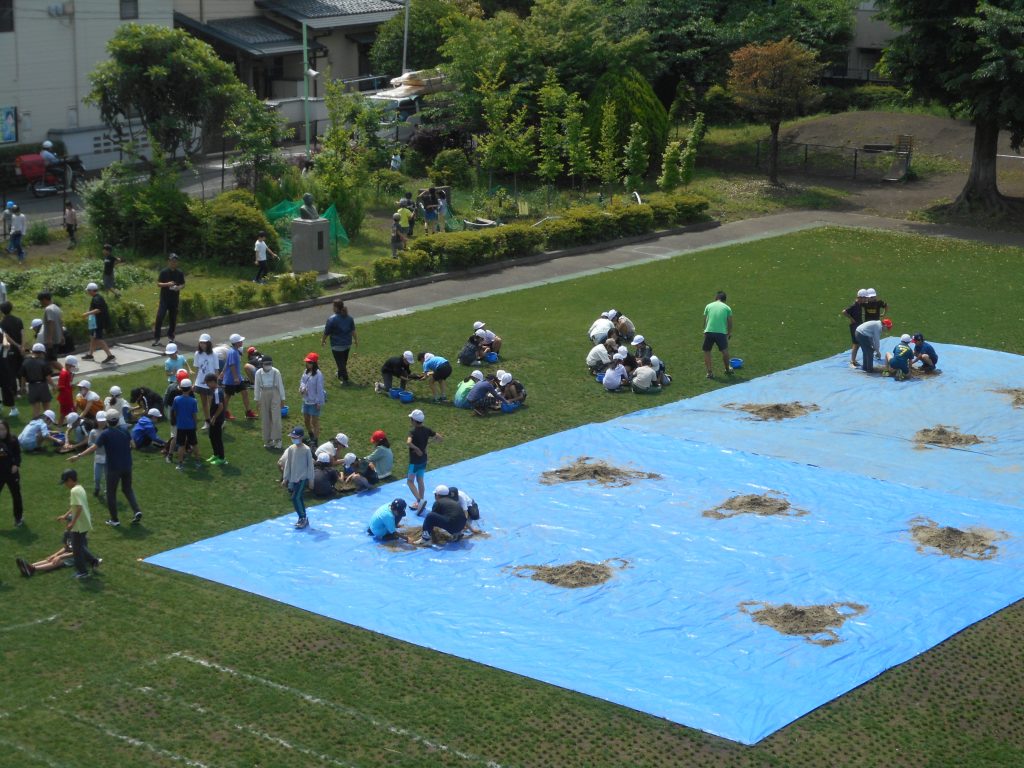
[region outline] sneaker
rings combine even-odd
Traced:
[[[17,417],[19,416],[19,412],[17,408],[13,408],[8,412],[8,417]]]
[[[82,357],[83,360],[93,360],[95,357],[91,354],[83,354]]]
[[[726,375],[731,375],[734,373],[734,369],[730,367],[725,370]]]
[[[14,522],[14,525],[17,529],[17,527],[21,527],[25,524],[23,518],[20,518]]]
[[[466,528],[461,534],[463,538],[467,538],[472,536],[475,532],[471,529]]]
[[[855,369],[859,367],[859,365],[854,361],[850,361],[849,366],[850,367]]]
[[[217,458],[215,455],[211,455],[209,458],[204,461],[209,464],[213,464],[217,463]]]
[[[411,542],[412,544],[417,545],[429,546],[433,543],[429,535],[424,532],[419,538]]]
[[[184,471],[185,468],[183,463],[178,463],[176,466],[176,470],[180,471]]]
[[[73,577],[79,580],[82,580],[90,578],[90,572],[83,572],[81,573],[76,573]]]
[[[102,558],[97,558],[97,560],[92,564],[91,568],[93,573],[97,572],[103,561]]]
[[[27,577],[31,577],[33,572],[30,566],[24,559],[20,558],[16,558],[16,563],[19,570],[23,576]]]
[[[246,418],[249,419],[254,419],[258,418],[257,414],[253,411],[248,409],[245,413]]]
[[[226,415],[225,416],[226,420],[232,421],[236,420],[235,417],[230,411],[226,411]]]
[[[295,523],[294,527],[297,529],[303,529],[308,528],[309,522],[307,517],[302,517]]]
[[[165,462],[168,463],[172,463],[172,458],[169,452],[165,455]]]
[[[714,378],[714,374],[710,372],[709,372],[707,373],[706,374],[706,379],[713,380]]]
[[[109,519],[105,521],[107,525],[112,527],[116,527],[120,526],[120,524],[119,520],[117,520]]]
[[[208,421],[206,421],[201,428],[201,431],[208,431],[210,425]]]
[[[152,347],[160,347],[164,346],[158,339],[151,344]]]
[[[132,524],[138,524],[142,520],[143,514],[141,511],[137,511],[133,516],[132,520]]]
[[[383,382],[374,382],[374,393],[384,393],[385,389]]]
[[[116,356],[112,354],[109,354],[102,362],[103,364],[110,363],[116,360]]]
[[[194,467],[195,469],[199,469],[203,468],[203,462],[200,460],[195,460],[194,463]]]
[[[227,465],[229,462],[224,458],[222,458],[218,457],[214,463],[215,465],[220,466]]]
[[[100,492],[101,491],[97,488],[98,489],[94,489],[93,495],[98,499],[102,499]]]
[[[446,402],[449,400],[448,399],[445,395],[441,395],[439,399],[439,402]]]
[[[901,371],[897,371],[895,378],[896,381],[904,381],[906,377],[906,375]]]
[[[459,533],[455,534],[450,537],[450,541],[453,543],[461,541],[463,537],[463,533]]]

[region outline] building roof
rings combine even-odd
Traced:
[[[283,16],[297,22],[304,23],[312,29],[328,29],[379,24],[400,12],[404,7],[402,0],[256,0],[257,7]]]
[[[255,57],[277,56],[289,53],[302,52],[302,39],[300,34],[284,27],[264,17],[249,17],[212,20],[204,23],[175,11],[174,18],[175,24],[206,37],[222,42]],[[310,48],[318,48],[323,47],[314,41],[310,41]]]

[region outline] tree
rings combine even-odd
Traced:
[[[658,187],[665,192],[671,192],[681,184],[680,162],[682,153],[681,143],[677,141],[672,141],[667,146],[662,158],[662,171],[657,180]]]
[[[627,69],[622,72],[607,72],[599,78],[593,89],[584,121],[594,138],[600,134],[604,114],[603,105],[610,100],[616,104],[616,134],[620,147],[628,141],[630,129],[633,123],[638,123],[643,127],[649,153],[655,157],[660,156],[666,143],[668,135],[668,113],[643,75],[635,69]]]
[[[597,169],[600,180],[608,189],[619,180],[619,170],[620,166],[619,151],[620,146],[616,103],[612,101],[606,101],[603,106],[599,138],[599,147],[597,155]]]
[[[629,137],[624,149],[622,164],[625,173],[624,182],[626,193],[636,191],[641,185],[650,161],[643,129],[639,123],[632,123],[630,130]]]
[[[459,10],[453,3],[442,0],[411,0],[409,11],[409,26],[408,47],[406,53],[406,65],[409,70],[420,70],[436,67],[441,61],[439,50],[444,41],[444,29],[447,18],[461,14]],[[404,11],[396,14],[377,28],[377,36],[370,50],[369,57],[375,73],[394,76],[401,74],[404,42],[405,16]]]
[[[566,99],[566,92],[558,83],[553,69],[549,69],[544,84],[539,93],[540,116],[539,137],[539,159],[537,173],[539,177],[549,185],[553,184],[562,173],[564,168],[563,159],[564,138],[560,131]]]
[[[937,101],[970,117],[975,128],[971,167],[966,183],[953,205],[954,209],[968,211],[974,209],[996,213],[1021,206],[1000,194],[997,183],[996,164],[998,137],[1001,130],[1009,131],[1013,148],[1019,152],[1024,133],[1024,27],[1024,2],[1020,0],[969,1],[965,0],[881,0],[884,19],[903,32],[890,43],[883,57],[883,67],[893,76],[908,84],[916,96]]]
[[[738,104],[754,116],[768,123],[771,131],[769,150],[769,181],[778,186],[778,134],[781,122],[804,113],[819,98],[819,90],[815,84],[822,68],[814,52],[789,38],[779,41],[762,45],[749,45],[731,54],[732,64],[729,76],[729,86]]]
[[[485,70],[479,73],[480,84],[477,89],[481,97],[482,117],[488,133],[474,135],[481,164],[490,171],[503,170],[513,174],[517,190],[517,175],[528,168],[535,156],[533,148],[536,128],[527,124],[527,110],[525,106],[514,106],[521,88],[518,84],[506,89],[503,78],[504,67],[500,66],[495,72]]]
[[[281,116],[256,97],[252,92],[248,92],[231,110],[224,126],[226,136],[235,140],[235,145],[238,152],[238,164],[235,175],[240,185],[255,191],[260,179],[277,176],[282,172],[286,164],[279,147],[288,134]]]
[[[593,163],[589,130],[583,123],[583,103],[578,93],[573,93],[566,98],[563,120],[563,143],[568,172],[575,187],[577,180],[583,185],[592,172]]]
[[[706,132],[704,113],[698,113],[691,128],[686,145],[680,158],[680,176],[683,184],[687,185],[693,180],[697,152]]]
[[[114,128],[124,143],[136,143],[145,136],[170,158],[180,151],[189,156],[200,148],[205,130],[222,125],[232,108],[244,98],[246,91],[229,64],[219,58],[211,47],[182,30],[150,25],[127,24],[120,27],[108,43],[109,60],[100,63],[89,76],[92,88],[85,101],[98,107],[103,121]]]

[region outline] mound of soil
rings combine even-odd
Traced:
[[[995,391],[1001,394],[1005,394],[1011,396],[1012,400],[1012,405],[1015,407],[1024,407],[1024,388],[1006,388],[995,390]]]
[[[610,580],[616,568],[620,570],[628,567],[628,561],[620,558],[614,558],[598,563],[592,563],[578,560],[571,563],[556,566],[534,565],[522,565],[510,567],[512,573],[521,578],[528,578],[566,588],[578,588],[595,586]]]
[[[763,494],[749,494],[733,496],[720,505],[712,509],[706,510],[701,514],[705,517],[716,519],[724,519],[733,517],[743,514],[749,514],[761,516],[789,516],[794,517],[806,515],[807,511],[792,507],[787,499],[765,493]]]
[[[928,549],[935,549],[950,557],[980,560],[987,560],[995,558],[999,552],[995,542],[1010,538],[1006,532],[974,527],[964,530],[949,526],[939,526],[936,522],[924,516],[911,520],[910,533],[918,544],[917,551],[924,553]]]
[[[915,433],[914,440],[921,445],[933,445],[943,447],[961,447],[975,445],[985,442],[987,438],[983,438],[973,434],[961,433],[957,427],[940,425],[930,428],[923,429]]]
[[[754,404],[746,404],[726,403],[725,407],[744,411],[751,415],[751,419],[763,421],[771,420],[776,421],[803,416],[811,412],[820,410],[816,404],[804,404],[797,401],[788,403]]]
[[[630,479],[652,479],[659,480],[663,478],[659,474],[614,467],[603,461],[594,460],[586,455],[578,458],[568,465],[554,470],[549,470],[541,473],[540,482],[547,485],[580,481],[588,481],[608,487],[621,487],[631,485]]]
[[[840,603],[798,606],[787,603],[777,606],[759,601],[743,601],[738,606],[740,611],[750,616],[755,622],[772,628],[785,635],[803,636],[806,642],[824,647],[843,642],[834,628],[840,628],[846,620],[862,615],[869,607],[854,603]]]

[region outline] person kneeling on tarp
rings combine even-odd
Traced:
[[[915,333],[912,337],[914,344],[914,362],[921,362],[920,368],[924,371],[929,372],[936,370],[938,359],[938,354],[932,345],[926,341],[922,333]]]
[[[641,365],[635,371],[631,383],[632,390],[636,393],[641,394],[656,393],[661,391],[661,387],[657,382],[657,373],[652,365],[652,361],[648,358],[643,360]]]
[[[914,352],[911,346],[912,338],[909,334],[903,334],[892,352],[885,355],[885,368],[883,375],[894,375],[897,381],[901,381],[909,375],[910,365],[914,358]]]
[[[435,499],[430,511],[423,520],[422,533],[420,539],[410,543],[430,545],[433,541],[434,529],[439,527],[446,531],[454,542],[461,540],[467,521],[467,516],[459,502],[450,496],[450,489],[444,485],[437,485],[434,490]]]
[[[467,519],[465,526],[462,532],[463,537],[467,537],[480,532],[480,528],[474,527],[473,523],[480,520],[480,512],[479,507],[475,500],[465,492],[454,486],[449,487],[449,496],[458,502]]]
[[[383,505],[376,510],[372,516],[366,533],[373,536],[376,541],[390,541],[398,539],[397,527],[404,516],[406,511],[406,503],[403,499],[397,498],[388,504]]]

